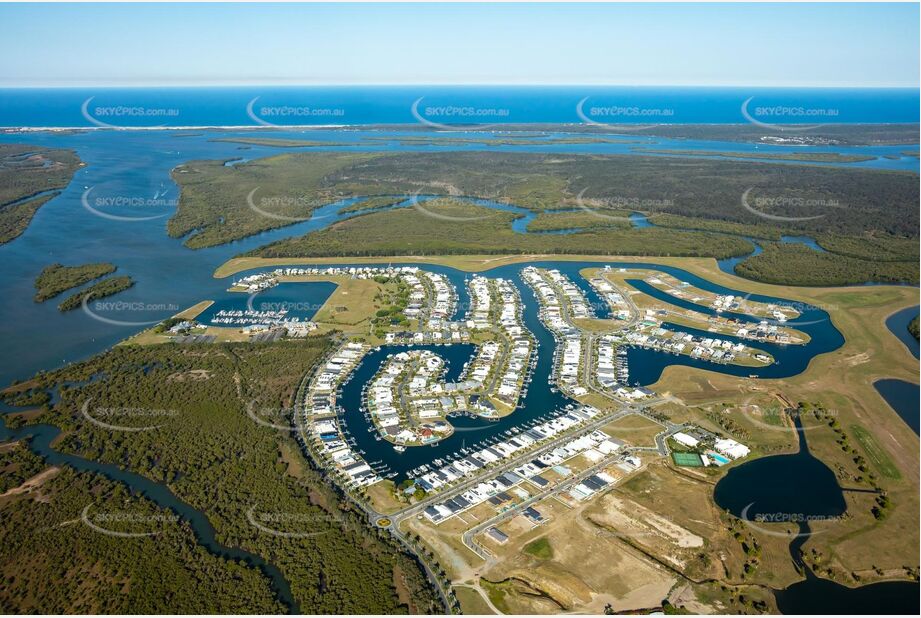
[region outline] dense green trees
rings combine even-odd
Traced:
[[[103,276],[110,274],[116,270],[115,264],[107,263],[91,263],[74,266],[65,266],[59,263],[55,263],[44,268],[35,281],[36,294],[34,298],[35,302],[42,302],[57,295],[66,290],[76,287]]]
[[[7,242],[18,236],[24,231],[39,208],[53,197],[70,182],[75,172],[82,164],[74,151],[67,149],[58,149],[22,144],[0,144],[0,244]]]
[[[227,167],[216,161],[197,161],[178,167],[173,176],[183,189],[179,209],[169,224],[170,233],[178,236],[199,229],[186,243],[196,248],[218,244],[308,217],[315,208],[345,196],[404,196],[418,193],[473,196],[507,202],[536,211],[577,207],[581,196],[582,204],[600,213],[630,210],[685,217],[705,222],[723,222],[792,233],[848,235],[855,237],[871,232],[916,239],[918,232],[918,174],[854,168],[632,155],[556,155],[532,153],[465,151],[459,152],[338,153],[292,153]],[[783,222],[757,215],[761,212],[769,217],[789,217]],[[647,246],[660,255],[661,247]],[[750,209],[742,203],[746,194]]]
[[[828,252],[822,253],[800,244],[765,243],[761,254],[748,258],[736,266],[737,274],[751,279],[771,283],[808,286],[858,284],[866,282],[919,282],[918,261],[886,261],[866,260]]]
[[[20,496],[0,503],[0,610],[4,613],[226,613],[245,612],[278,613],[284,611],[269,586],[268,580],[256,569],[214,556],[198,544],[189,526],[147,500],[130,494],[123,485],[93,474],[80,473],[66,467],[44,481],[37,494]],[[87,506],[91,506],[90,523],[107,515],[104,528],[118,532],[144,533],[148,536],[122,537],[100,533],[84,523],[82,516]]]
[[[90,302],[116,294],[133,286],[135,282],[128,276],[120,276],[105,279],[65,298],[58,306],[60,311],[69,311],[80,307],[84,301]]]
[[[280,569],[302,611],[314,613],[389,613],[437,611],[435,598],[415,560],[399,549],[387,534],[369,526],[363,515],[352,511],[343,499],[301,455],[290,433],[261,424],[252,417],[280,425],[289,414],[296,386],[315,361],[327,350],[328,338],[311,337],[301,340],[259,344],[119,346],[97,357],[37,378],[43,388],[60,387],[61,401],[38,420],[61,426],[66,433],[57,448],[88,458],[119,465],[167,485],[177,497],[206,514],[222,544],[255,552]],[[113,430],[89,421],[83,413],[84,406],[89,415],[111,425],[155,428],[133,432]],[[408,604],[401,601],[393,584],[396,569],[413,600]],[[295,536],[276,535],[253,524],[253,520],[268,528]],[[244,603],[235,611],[252,611]],[[173,609],[163,604],[158,611]]]
[[[566,235],[523,234],[513,231],[510,226],[517,215],[447,198],[426,202],[424,209],[433,216],[424,216],[412,208],[366,214],[311,233],[302,237],[283,240],[251,252],[262,257],[327,256],[340,257],[359,256],[499,254],[556,254],[710,256],[721,258],[748,253],[753,249],[751,243],[741,238],[701,232],[686,232],[653,227],[635,230],[611,227],[597,227]]]

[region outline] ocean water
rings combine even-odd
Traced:
[[[919,121],[919,93],[917,89],[617,87],[400,86],[268,87],[263,86],[194,88],[36,88],[0,89],[0,127],[78,127],[113,126],[122,127],[359,125],[386,123],[421,123],[436,127],[463,124],[534,123],[666,124],[701,123],[729,124],[750,122],[812,125],[824,123],[899,123]]]

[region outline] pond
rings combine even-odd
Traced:
[[[718,506],[747,521],[750,527],[760,526],[759,520],[788,521],[795,531],[790,544],[791,559],[804,570],[806,578],[782,590],[774,590],[779,611],[784,614],[917,614],[919,607],[919,586],[917,582],[893,581],[852,588],[818,577],[800,560],[800,549],[811,534],[809,520],[833,519],[845,514],[847,507],[842,490],[832,470],[810,453],[801,420],[794,418],[799,440],[798,453],[770,456],[752,460],[733,468],[717,484],[714,490],[714,500]],[[781,534],[773,529],[765,528],[768,534]]]
[[[881,379],[873,383],[874,387],[890,406],[915,433],[919,435],[919,426],[921,422],[918,415],[921,410],[921,391],[918,384],[896,379]]]

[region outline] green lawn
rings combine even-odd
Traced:
[[[549,541],[546,537],[542,537],[527,544],[523,547],[524,552],[542,560],[549,560],[553,558],[553,551]]]
[[[863,427],[858,425],[852,425],[850,429],[873,465],[883,476],[895,480],[901,478],[898,468],[894,464],[889,457],[869,431]]]

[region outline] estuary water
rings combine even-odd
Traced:
[[[882,379],[874,382],[874,387],[889,405],[915,433],[919,435],[919,427],[921,420],[919,416],[921,391],[918,384],[896,379]]]
[[[881,379],[874,382],[874,386],[879,393],[891,408],[918,434],[921,423],[921,389],[918,384],[896,379]],[[917,359],[919,358],[919,342],[908,330],[908,325],[912,319],[919,315],[919,306],[908,307],[893,314],[886,319],[886,326],[905,346],[910,353]]]
[[[350,201],[330,205],[316,210],[310,219],[213,248],[190,250],[164,232],[178,199],[178,189],[170,177],[172,167],[193,159],[235,159],[243,152],[251,159],[303,149],[249,146],[242,152],[238,144],[212,141],[217,137],[231,136],[234,132],[154,131],[96,131],[79,133],[0,134],[0,142],[20,142],[75,149],[87,165],[77,172],[72,183],[40,209],[29,227],[19,238],[0,246],[4,300],[0,305],[0,316],[7,356],[0,366],[0,385],[87,357],[164,318],[203,299],[214,299],[222,307],[222,294],[228,282],[216,280],[210,275],[225,260],[270,242],[322,228],[343,217],[337,212]],[[56,261],[68,264],[110,261],[119,267],[118,274],[130,275],[137,283],[134,287],[106,301],[105,321],[96,320],[79,310],[61,314],[56,307],[57,299],[39,304],[32,301],[34,279],[45,266]],[[396,141],[403,133],[317,131],[309,134],[311,140],[355,143],[338,149],[429,151],[485,148],[471,145],[423,146],[366,139],[391,134]],[[539,146],[503,146],[496,149],[512,151],[567,152],[630,152],[623,144],[546,144]],[[513,229],[522,233],[533,215],[511,205],[480,202],[487,205],[525,215],[516,220]],[[118,199],[137,200],[140,204],[89,210],[85,204]],[[271,137],[305,138],[303,132],[276,132]]]
[[[911,320],[919,316],[919,311],[921,306],[917,306],[912,307],[908,307],[897,312],[888,317],[885,322],[888,329],[905,345],[908,350],[916,359],[919,358],[919,340],[914,337],[908,330],[908,326]]]

